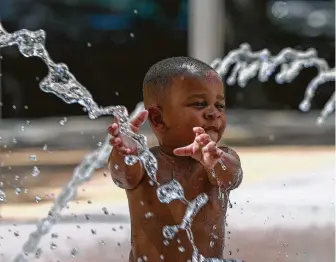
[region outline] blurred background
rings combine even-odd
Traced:
[[[43,29],[47,34],[46,45],[52,60],[67,64],[74,75],[91,93],[98,105],[125,105],[131,112],[142,99],[142,83],[144,75],[151,65],[161,59],[172,56],[192,56],[209,63],[235,49],[245,41],[256,51],[267,48],[275,55],[287,46],[301,50],[316,48],[321,58],[325,58],[331,67],[335,67],[335,0],[270,1],[219,0],[0,0],[0,22],[9,33],[22,29],[36,30]],[[253,78],[244,89],[235,85],[226,87],[227,110],[229,125],[222,142],[235,148],[240,154],[245,172],[245,179],[241,187],[232,193],[233,208],[229,210],[226,254],[228,258],[240,258],[250,262],[259,261],[335,261],[335,211],[334,204],[335,140],[335,120],[333,115],[320,127],[314,125],[319,112],[335,90],[335,82],[320,85],[312,104],[312,110],[307,113],[299,112],[298,106],[303,97],[306,86],[317,73],[315,67],[303,70],[292,83],[279,85],[272,78],[264,84]],[[0,201],[0,261],[11,261],[33,228],[35,222],[46,215],[55,197],[70,178],[74,169],[87,153],[101,146],[104,141],[106,129],[112,120],[109,116],[90,121],[80,106],[66,104],[54,95],[42,92],[37,85],[47,73],[47,67],[37,58],[24,58],[14,46],[0,49],[0,189],[7,194],[7,201]],[[123,191],[114,186],[105,167],[95,173],[92,180],[81,187],[76,200],[70,204],[59,224],[41,243],[42,253],[34,258],[40,261],[74,261],[127,261],[129,249],[129,221],[126,196]],[[146,123],[141,131],[147,136],[150,145],[156,145],[156,140]],[[70,258],[73,247],[80,251],[75,258]]]

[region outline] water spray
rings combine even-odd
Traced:
[[[44,30],[31,31],[24,29],[11,33],[7,32],[0,24],[0,48],[16,45],[23,57],[40,57],[48,67],[48,74],[38,85],[43,92],[52,93],[68,104],[77,103],[83,106],[91,120],[103,115],[112,115],[118,117],[120,125],[120,132],[135,142],[138,148],[138,156],[125,156],[125,163],[132,165],[138,161],[142,162],[152,186],[157,186],[157,195],[160,202],[169,203],[174,200],[179,200],[187,205],[185,215],[180,225],[164,226],[163,235],[166,240],[174,238],[178,230],[186,230],[193,249],[192,262],[226,262],[231,260],[212,258],[206,258],[200,254],[193,240],[191,229],[192,220],[197,213],[208,201],[207,195],[203,193],[190,202],[184,198],[184,192],[182,187],[175,179],[161,186],[156,177],[158,168],[156,159],[147,146],[146,137],[131,131],[129,124],[130,117],[125,107],[119,106],[100,107],[93,99],[91,94],[84,86],[80,84],[64,63],[57,64],[50,57],[45,47],[45,34]],[[268,80],[277,67],[281,65],[281,71],[276,75],[276,79],[279,83],[290,82],[297,76],[302,68],[314,66],[318,67],[318,74],[307,87],[305,97],[300,106],[301,110],[306,111],[310,110],[310,104],[318,86],[326,82],[335,80],[335,69],[330,69],[325,60],[317,57],[316,51],[312,49],[302,52],[287,48],[283,50],[276,56],[272,57],[267,49],[253,53],[248,44],[242,44],[239,49],[232,51],[223,60],[217,59],[211,64],[221,76],[225,76],[232,65],[234,69],[226,82],[230,85],[237,83],[242,87],[246,86],[248,80],[258,75],[259,80],[263,82]],[[74,171],[72,178],[63,188],[50,209],[48,216],[39,221],[34,232],[30,234],[28,239],[24,244],[21,251],[15,258],[15,262],[24,262],[28,261],[29,254],[35,252],[42,237],[48,233],[57,222],[63,209],[67,206],[67,203],[75,198],[79,186],[91,178],[95,170],[104,166],[112,148],[109,144],[110,137],[108,135],[103,145],[95,151],[87,155]],[[335,110],[335,92],[323,109],[318,120],[319,124],[323,123],[324,119]],[[4,192],[0,190],[0,201],[5,201],[6,197]],[[139,104],[133,115],[143,109],[143,105]]]

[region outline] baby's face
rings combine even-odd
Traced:
[[[202,127],[210,136],[213,141],[218,142],[222,136],[226,126],[225,104],[224,95],[224,89],[223,84],[216,74],[210,72],[208,77],[195,77],[179,76],[174,79],[172,85],[170,92],[163,106],[163,119],[167,127],[161,139],[163,143],[172,147],[177,147],[184,146],[193,142],[195,135],[193,132],[193,127]]]

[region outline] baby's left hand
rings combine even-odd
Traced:
[[[175,149],[174,154],[178,156],[189,156],[195,159],[205,166],[205,167],[212,170],[225,153],[217,147],[216,142],[212,141],[210,137],[203,128],[199,127],[193,127],[193,131],[196,135],[195,139],[193,143],[187,146]]]

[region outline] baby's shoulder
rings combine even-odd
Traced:
[[[233,149],[225,145],[222,145],[218,147],[226,153],[231,155],[235,157],[239,160],[240,159],[238,153]]]

